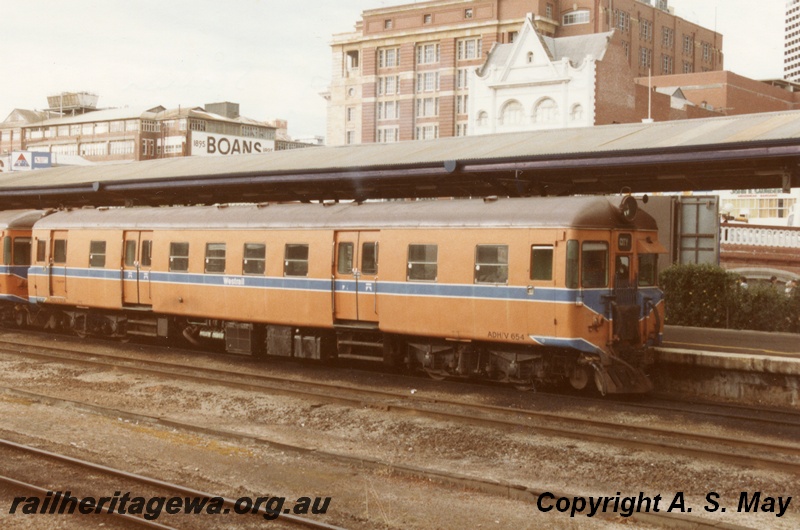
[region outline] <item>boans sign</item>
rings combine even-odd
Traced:
[[[255,138],[215,134],[195,131],[192,131],[191,150],[191,155],[210,156],[247,154],[252,153],[260,153],[274,150],[274,140],[259,139]]]

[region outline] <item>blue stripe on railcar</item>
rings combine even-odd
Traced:
[[[608,288],[592,289],[570,289],[546,287],[535,287],[533,294],[529,294],[526,286],[447,284],[428,282],[382,282],[360,281],[360,293],[370,293],[377,289],[377,294],[393,296],[408,296],[446,298],[545,302],[563,304],[573,304],[580,302],[594,313],[607,314],[604,297],[612,293]],[[145,271],[140,271],[140,280],[169,285],[195,285],[246,288],[331,292],[331,280],[299,277],[278,277]],[[109,269],[52,267],[52,273],[60,277],[120,281],[122,271]],[[657,304],[664,295],[655,287],[639,288],[639,301],[641,306],[645,297]],[[333,282],[337,292],[355,292],[356,281],[338,279]],[[41,267],[30,267],[30,276],[49,277],[47,270]],[[129,276],[130,281],[136,277]]]
[[[0,274],[11,275],[18,277],[22,279],[27,279],[29,272],[29,267],[25,265],[21,266],[14,266],[2,265],[0,268]]]

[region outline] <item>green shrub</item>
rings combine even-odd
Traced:
[[[795,289],[790,297],[785,294],[783,288],[775,289],[771,285],[755,283],[745,290],[738,285],[738,275],[726,271],[717,265],[675,265],[664,270],[660,276],[660,284],[665,293],[666,323],[672,325],[756,330],[761,331],[783,331],[800,332],[800,290]]]

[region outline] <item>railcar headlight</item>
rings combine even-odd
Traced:
[[[633,221],[638,211],[638,204],[636,198],[627,194],[622,200],[619,207],[620,212],[624,219],[629,222]]]

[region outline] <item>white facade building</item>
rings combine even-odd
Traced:
[[[484,64],[471,74],[469,94],[470,135],[479,135],[518,131],[591,126],[595,123],[596,62],[603,59],[613,32],[553,39],[539,34],[528,17],[514,43],[494,45]]]

